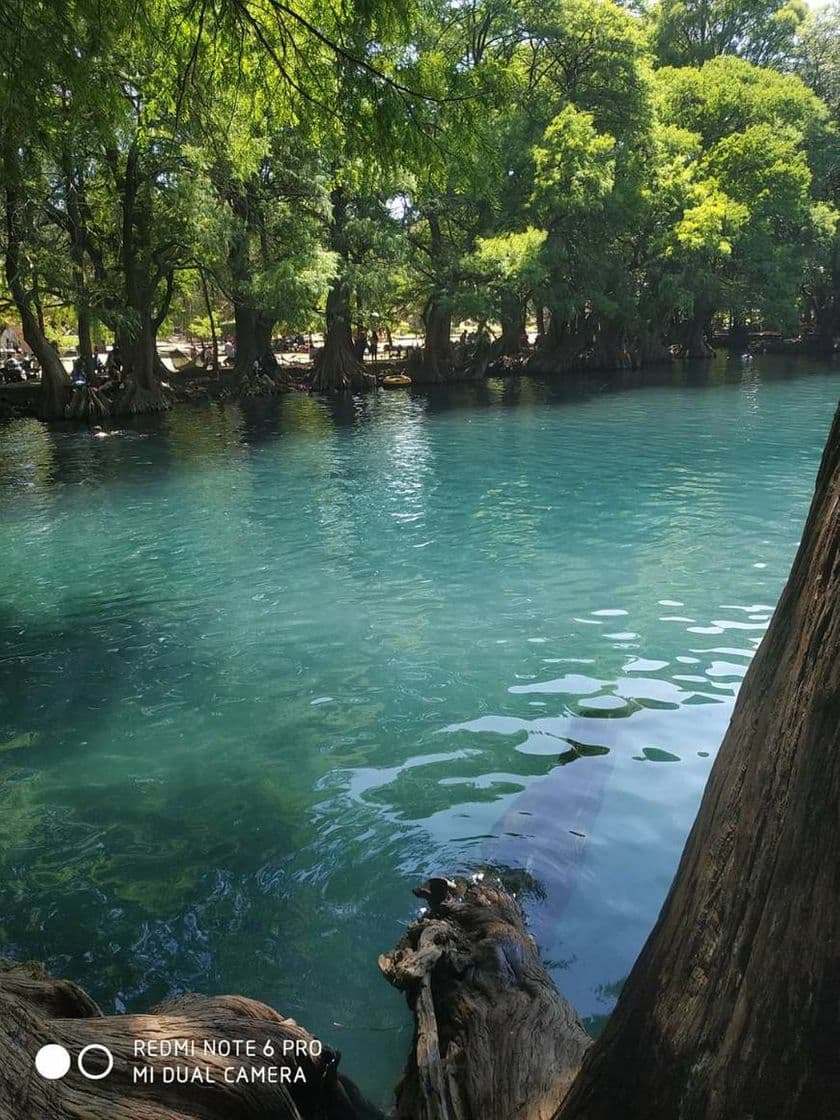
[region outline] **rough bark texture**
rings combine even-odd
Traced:
[[[44,419],[54,419],[62,417],[70,395],[70,379],[56,351],[46,338],[41,321],[33,308],[32,298],[25,285],[21,268],[21,240],[18,222],[18,197],[12,186],[6,186],[6,232],[5,273],[6,281],[21,320],[24,339],[32,351],[41,368],[41,388],[39,412]]]
[[[430,901],[427,913],[410,927],[395,951],[380,957],[380,968],[389,982],[405,991],[416,1020],[413,1048],[397,1094],[397,1120],[549,1120],[568,1089],[590,1042],[569,1002],[558,993],[540,959],[536,943],[528,933],[517,901],[503,889],[479,883],[458,887],[444,879],[433,879],[414,892]]]
[[[142,315],[140,330],[126,345],[123,351],[125,358],[124,374],[126,383],[125,391],[115,404],[114,411],[120,413],[145,413],[169,409],[169,402],[162,389],[161,376],[166,372],[157,354],[157,343],[155,327],[150,312]]]
[[[369,387],[375,384],[375,379],[353,355],[350,316],[350,292],[346,283],[338,279],[328,294],[326,314],[327,329],[322,350],[316,355],[313,365],[313,388],[318,391],[331,392]]]
[[[672,887],[655,928],[632,971],[601,1040],[589,1052],[583,1070],[558,1116],[561,1120],[830,1120],[840,1109],[840,1067],[837,1050],[840,1015],[840,533],[840,415],[838,411],[819,472],[814,499],[793,569],[768,631],[747,674]]]
[[[683,357],[690,358],[706,358],[714,356],[714,349],[709,342],[710,333],[711,313],[707,308],[699,306],[695,308],[692,318],[684,324],[681,331],[680,348]]]
[[[450,309],[437,301],[434,297],[430,297],[423,312],[425,331],[424,344],[419,357],[415,359],[411,372],[413,379],[426,384],[437,384],[446,381],[452,370],[452,356],[451,333],[452,317]]]
[[[526,303],[518,298],[515,294],[506,293],[502,300],[501,311],[501,319],[502,333],[498,343],[498,356],[516,357],[522,353],[522,341],[526,326]]]
[[[311,1043],[314,1038],[290,1019],[285,1019],[264,1004],[237,996],[208,997],[190,994],[165,1003],[148,1014],[104,1017],[95,1003],[70,981],[49,979],[41,965],[0,963],[0,1120],[280,1120],[373,1120],[380,1115],[365,1102],[353,1085],[337,1073],[338,1053],[325,1045],[319,1057],[304,1053],[281,1057],[283,1043]],[[260,1066],[301,1068],[307,1081],[288,1084],[226,1082],[224,1069],[235,1079],[237,1071]],[[41,1046],[54,1042],[64,1046],[73,1059],[69,1073],[61,1080],[44,1080],[35,1070],[34,1057]],[[86,1080],[75,1066],[79,1052],[89,1044],[105,1045],[115,1057],[112,1073],[100,1080]],[[204,1055],[204,1040],[237,1040],[253,1040],[261,1052],[268,1042],[278,1056],[271,1058]],[[135,1040],[158,1043],[165,1040],[194,1040],[197,1055],[166,1058],[135,1056]],[[164,1066],[207,1071],[212,1079],[170,1084],[163,1083]],[[105,1056],[99,1051],[85,1057],[85,1068],[94,1072],[105,1069]],[[154,1066],[154,1081],[134,1080],[134,1070]]]
[[[328,294],[325,312],[325,330],[324,346],[314,359],[312,387],[317,391],[331,392],[374,387],[375,379],[354,356],[351,333],[351,290],[345,274],[349,257],[348,232],[348,199],[343,189],[337,186],[331,193],[332,214],[329,232],[330,248],[341,263],[339,274],[333,283]]]
[[[167,279],[167,293],[157,314],[153,307],[159,282],[165,277],[159,266],[149,263],[147,249],[150,238],[151,209],[149,180],[142,175],[138,144],[136,137],[129,148],[120,185],[122,209],[122,231],[121,262],[124,276],[126,305],[136,316],[134,329],[123,334],[121,341],[124,364],[125,389],[114,405],[113,411],[119,413],[141,413],[167,410],[170,403],[162,390],[161,377],[166,371],[157,355],[157,331],[166,313],[173,289],[173,273],[169,271]]]
[[[239,304],[234,304],[234,313],[236,336],[236,345],[235,372],[241,377],[250,375],[253,371],[254,363],[260,360],[270,348],[274,323],[273,316],[261,313],[256,309]]]

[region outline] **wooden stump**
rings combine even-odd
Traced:
[[[459,887],[445,879],[432,879],[414,892],[430,903],[427,912],[409,928],[396,950],[380,957],[379,967],[389,982],[405,991],[416,1020],[413,1048],[397,1094],[397,1120],[549,1120],[568,1090],[590,1042],[571,1004],[556,990],[527,929],[518,902],[501,887],[477,882]]]

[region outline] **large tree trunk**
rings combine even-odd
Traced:
[[[589,1041],[571,1004],[558,993],[540,959],[536,943],[528,933],[517,901],[504,890],[478,882],[465,887],[436,877],[414,892],[429,901],[427,913],[410,927],[395,950],[379,958],[380,969],[391,983],[405,991],[416,1020],[412,1051],[397,1093],[397,1120],[549,1120],[577,1072]]]
[[[332,216],[330,226],[330,247],[339,260],[341,272],[334,281],[328,294],[325,315],[324,346],[314,360],[313,388],[318,391],[329,392],[341,391],[353,388],[364,388],[375,384],[375,379],[354,356],[351,329],[350,286],[343,271],[347,265],[349,251],[347,235],[347,198],[342,188],[336,187],[331,194]]]
[[[538,374],[560,374],[582,365],[584,352],[591,341],[591,332],[581,328],[581,324],[577,315],[570,321],[553,312],[550,316],[549,327],[542,344],[528,361],[527,369]]]
[[[274,318],[253,308],[236,303],[234,307],[234,316],[236,327],[236,346],[235,373],[241,377],[250,375],[256,362],[260,360],[271,347],[272,332],[274,325]]]
[[[559,1114],[560,1120],[824,1120],[838,1115],[838,1025],[840,1021],[840,653],[840,410],[832,427],[798,554],[768,631],[748,671],[672,887],[655,928],[632,971],[600,1041],[589,1051],[581,1074]]]
[[[419,359],[413,363],[411,371],[413,379],[429,384],[437,384],[446,381],[452,370],[452,354],[451,335],[452,317],[451,310],[437,297],[431,296],[427,302],[423,315],[425,330],[424,344]]]
[[[31,296],[27,291],[21,271],[21,241],[18,220],[18,198],[13,186],[6,185],[6,234],[5,273],[6,281],[21,320],[24,339],[32,351],[41,368],[41,388],[39,412],[43,419],[57,419],[62,417],[70,396],[70,380],[57,352],[47,339],[33,307]]]
[[[501,311],[501,321],[502,333],[497,350],[497,356],[515,357],[522,353],[522,341],[526,323],[526,303],[518,298],[512,293],[508,293],[502,298]]]
[[[326,331],[323,349],[316,355],[314,366],[313,388],[318,391],[331,392],[363,388],[375,382],[375,377],[367,372],[353,354],[350,315],[350,291],[345,281],[339,278],[329,291],[326,309]]]
[[[148,181],[143,179],[136,137],[130,146],[126,159],[125,172],[120,183],[122,207],[122,240],[121,253],[127,307],[133,311],[136,320],[131,331],[122,336],[123,370],[125,389],[115,405],[114,411],[122,413],[141,413],[167,410],[170,405],[161,386],[161,377],[166,372],[157,354],[157,331],[165,316],[172,293],[173,274],[168,275],[168,292],[161,310],[155,315],[153,305],[158,284],[163,277],[159,271],[154,277],[149,277],[149,265],[143,259],[151,233],[152,218]]]
[[[163,391],[160,378],[166,371],[158,356],[156,332],[151,312],[142,312],[140,328],[127,342],[123,351],[124,363],[125,390],[117,402],[114,411],[122,413],[146,413],[169,409],[169,402]]]
[[[681,332],[680,345],[682,355],[687,358],[706,358],[714,356],[714,348],[709,344],[710,324],[713,311],[702,305],[696,305],[690,319],[683,324]]]
[[[380,1115],[362,1098],[357,1089],[337,1072],[339,1054],[269,1007],[244,997],[185,994],[142,1015],[103,1016],[96,1004],[70,981],[49,979],[41,966],[0,961],[0,1120],[267,1120],[372,1120]],[[70,1071],[58,1080],[46,1080],[36,1073],[33,1059],[41,1047],[48,1044],[63,1046],[71,1056]],[[93,1074],[107,1070],[105,1046],[113,1058],[112,1072],[100,1079],[85,1079],[76,1064],[85,1046],[97,1047],[83,1058],[84,1068]],[[254,1055],[211,1052],[237,1040],[253,1044]],[[161,1043],[192,1044],[193,1051],[172,1057],[160,1056]],[[165,1070],[178,1068],[189,1076],[187,1082],[167,1082]],[[264,1079],[251,1080],[252,1070],[266,1070]]]

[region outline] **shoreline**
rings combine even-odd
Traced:
[[[816,353],[807,341],[799,340],[764,349],[745,357],[732,348],[718,345],[708,357],[677,357],[636,367],[596,368],[583,364],[573,369],[559,367],[554,371],[528,368],[532,353],[516,358],[501,358],[481,377],[450,377],[440,382],[418,380],[396,391],[422,395],[452,387],[480,386],[488,381],[526,379],[560,384],[570,388],[603,390],[658,385],[669,379],[662,374],[680,370],[707,371],[716,360],[739,360],[746,369],[754,357],[783,357],[832,361],[840,357],[837,350],[829,354]],[[317,393],[306,383],[305,376],[311,372],[311,363],[282,364],[277,375],[262,379],[260,384],[247,383],[230,368],[223,368],[218,373],[174,374],[175,380],[162,383],[171,408],[200,404],[237,404],[258,400],[266,401],[297,393],[328,399],[356,395],[363,391],[356,389],[334,394]],[[102,426],[101,422],[124,421],[130,417],[125,413],[110,413],[95,420],[72,417],[44,420],[40,413],[40,382],[0,384],[0,421],[32,418],[51,425],[66,425],[91,428]],[[377,378],[377,386],[363,392],[381,391],[384,376],[407,372],[407,359],[378,361],[375,367],[366,366]]]

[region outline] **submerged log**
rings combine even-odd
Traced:
[[[380,969],[388,981],[405,992],[415,1016],[414,1043],[397,1095],[397,1120],[549,1120],[567,1092],[590,1042],[571,1004],[555,989],[515,899],[502,888],[478,882],[460,886],[436,877],[414,892],[428,901],[428,911],[408,929],[396,950],[379,958]]]
[[[189,993],[167,1002],[142,1015],[104,1016],[95,1002],[71,981],[50,979],[41,965],[0,961],[0,1120],[267,1120],[374,1120],[380,1115],[338,1071],[339,1052],[321,1043],[295,1022],[262,1003],[237,996],[208,997]],[[55,1043],[67,1049],[73,1061],[65,1077],[48,1081],[37,1073],[33,1060],[41,1047]],[[84,1046],[96,1047],[84,1057],[84,1068],[94,1074],[106,1071],[108,1059],[103,1047],[113,1056],[113,1070],[96,1081],[84,1077],[75,1064]],[[218,1052],[237,1041],[253,1044],[254,1055]],[[161,1043],[178,1043],[182,1051],[173,1057],[161,1056]],[[165,1078],[164,1070],[178,1068],[181,1080]]]

